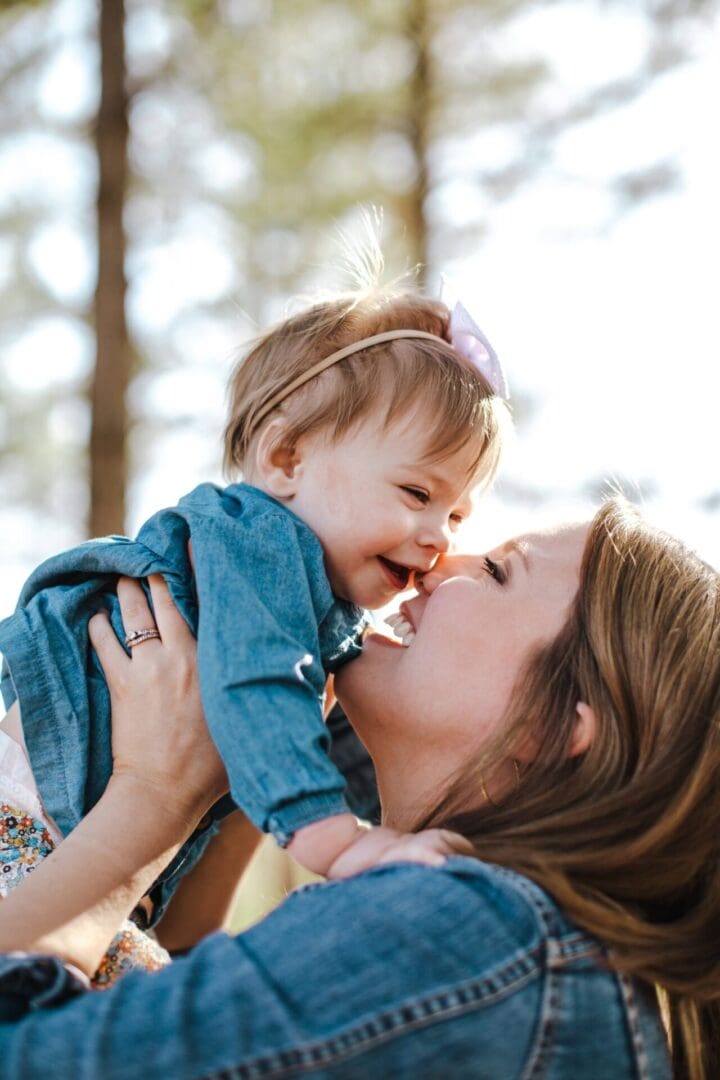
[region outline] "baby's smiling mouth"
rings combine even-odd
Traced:
[[[398,591],[404,591],[408,586],[411,571],[409,567],[394,562],[382,556],[377,556],[378,559],[390,580]]]

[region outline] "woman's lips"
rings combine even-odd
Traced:
[[[379,631],[372,630],[365,638],[363,642],[364,646],[368,644],[383,646],[398,650],[402,650],[403,646],[396,640]]]
[[[410,625],[412,630],[415,632],[417,628],[408,601],[403,601],[399,608],[399,612]]]

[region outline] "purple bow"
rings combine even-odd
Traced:
[[[487,339],[465,307],[458,301],[451,283],[445,275],[441,275],[441,299],[451,311],[450,328],[450,338],[452,346],[472,364],[485,378],[495,395],[505,400],[509,400],[509,390],[507,380],[497,355]]]
[[[509,389],[505,375],[497,355],[487,339],[468,312],[460,302],[456,302],[451,312],[450,335],[452,346],[477,368],[489,384],[495,395],[505,400],[509,400]]]

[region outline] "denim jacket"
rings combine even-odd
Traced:
[[[344,779],[327,754],[329,739],[321,714],[326,675],[359,652],[359,635],[366,617],[359,607],[334,599],[325,573],[322,548],[309,527],[277,501],[245,483],[223,489],[204,483],[173,507],[159,512],[143,525],[136,540],[114,537],[90,541],[46,561],[28,578],[15,613],[0,623],[0,651],[4,656],[2,690],[6,705],[19,698],[24,732],[33,771],[47,811],[66,835],[101,796],[111,771],[110,708],[108,688],[87,634],[87,619],[100,608],[107,608],[118,636],[124,636],[116,592],[119,574],[141,579],[161,573],[177,606],[198,640],[198,664],[203,705],[210,731],[227,767],[233,799],[261,829],[272,832],[283,845],[297,828],[346,809]],[[163,906],[177,877],[193,863],[209,835],[204,829],[185,846],[163,877],[168,887],[156,900]],[[192,541],[194,572],[188,557],[188,541]]]
[[[259,925],[234,938],[217,933],[158,974],[129,974],[107,993],[86,992],[56,958],[17,955],[0,957],[0,1072],[5,1079],[101,1077],[105,1080],[278,1080],[299,1076],[340,1080],[447,1080],[670,1080],[669,1055],[653,991],[613,972],[603,947],[567,920],[549,897],[526,877],[468,858],[452,858],[440,869],[410,864],[384,865],[349,880],[300,888]]]

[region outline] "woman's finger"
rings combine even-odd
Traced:
[[[88,623],[88,634],[92,645],[95,650],[104,673],[109,683],[113,682],[113,676],[120,676],[130,661],[125,652],[112,627],[107,612],[101,611],[91,617]]]
[[[174,644],[182,644],[193,639],[190,629],[172,599],[166,582],[160,574],[154,574],[148,576],[157,627],[160,632],[162,640]]]
[[[147,630],[157,631],[156,621],[142,588],[137,580],[121,576],[118,581],[117,588],[117,594],[126,638],[131,634]],[[139,643],[134,648],[157,645],[158,637],[152,637]]]

